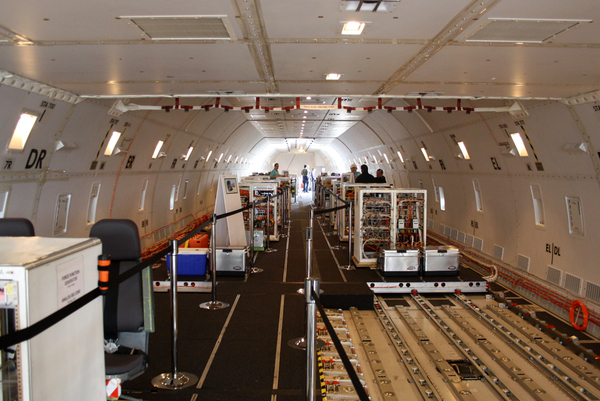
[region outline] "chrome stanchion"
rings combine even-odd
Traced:
[[[266,215],[266,247],[263,251],[268,253],[275,252],[278,250],[270,248],[270,220],[271,198],[270,194],[265,195],[267,199],[266,210],[267,214]],[[276,222],[273,223],[276,224]]]
[[[307,277],[311,278],[312,270],[312,242],[313,226],[306,228],[307,254]],[[288,341],[288,346],[298,349],[307,349],[307,345],[306,336],[305,337],[297,338]],[[316,346],[319,348],[323,347],[326,343],[322,340],[317,340]],[[301,294],[307,294],[306,285],[306,281],[304,289],[303,287],[296,291]],[[311,210],[310,218],[312,223],[313,211]],[[316,292],[320,294],[324,291],[318,289]],[[307,310],[307,319],[310,317]],[[310,295],[310,292],[307,293]]]
[[[348,254],[349,256],[348,265],[342,266],[339,267],[346,270],[355,270],[355,268],[352,264],[352,233],[353,229],[352,220],[352,202],[349,202],[348,213]]]
[[[211,217],[212,226],[211,229],[211,253],[210,257],[211,263],[212,287],[212,300],[198,305],[203,309],[214,310],[218,310],[223,309],[229,307],[229,304],[224,302],[218,301],[216,299],[216,235],[216,227],[217,217],[215,213]]]
[[[198,377],[192,374],[184,372],[178,372],[177,361],[177,336],[178,332],[177,323],[177,263],[178,247],[177,240],[170,240],[170,244],[172,249],[171,258],[171,280],[170,284],[171,298],[172,343],[172,372],[160,374],[152,379],[151,383],[154,387],[162,389],[175,390],[190,387],[198,382]]]
[[[316,339],[316,317],[317,307],[312,293],[319,294],[319,279],[309,278],[305,279],[305,280],[306,305],[307,313],[306,338],[306,349],[307,353],[306,366],[307,377],[306,378],[306,399],[309,401],[315,400],[316,380],[316,372],[317,368],[316,363],[317,337]]]
[[[252,207],[250,210],[250,242],[251,254],[251,258],[250,258],[252,266],[250,269],[250,273],[259,273],[263,272],[263,268],[258,268],[254,266],[254,229],[255,207],[255,202],[256,201],[252,202]]]
[[[282,204],[281,223],[281,230],[280,237],[285,238],[289,237],[287,233],[285,233],[286,224],[288,223],[287,218],[287,189],[283,187],[281,196],[282,200]]]

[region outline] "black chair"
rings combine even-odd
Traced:
[[[107,378],[119,378],[123,381],[130,380],[142,374],[147,366],[148,337],[150,332],[154,332],[154,307],[152,286],[151,267],[147,268],[124,281],[117,286],[110,284],[104,300],[104,316],[105,348],[117,351],[110,353],[105,353],[105,361]],[[90,237],[99,238],[102,242],[103,254],[109,254],[111,260],[109,284],[118,276],[141,262],[141,247],[137,225],[132,220],[118,219],[106,219],[96,222],[90,232]]]
[[[21,236],[26,237],[35,236],[35,232],[33,224],[29,220],[25,218],[2,218],[0,221],[0,236]]]

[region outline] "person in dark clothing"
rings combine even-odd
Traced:
[[[361,164],[361,174],[355,179],[355,183],[375,183],[376,181],[375,177],[370,174],[369,174],[367,165],[363,164],[362,166]]]
[[[386,183],[386,179],[384,175],[383,176],[383,171],[382,169],[378,169],[376,172],[376,182],[379,183]]]

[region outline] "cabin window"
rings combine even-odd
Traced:
[[[432,178],[433,189],[434,193],[435,201],[438,202],[439,202],[439,195],[438,186],[437,186],[434,178]]]
[[[482,199],[480,186],[478,180],[473,180],[474,193],[475,193],[476,208],[477,212],[483,212],[482,205]]]
[[[14,131],[8,146],[8,150],[13,150],[22,151],[24,148],[28,138],[38,117],[36,113],[24,110],[21,114]]]
[[[570,197],[565,197],[566,201],[568,219],[569,227],[569,233],[571,234],[583,236],[585,232],[584,229],[584,223],[582,206],[580,197]]]
[[[543,227],[545,226],[545,218],[543,204],[542,194],[540,186],[537,184],[531,184],[530,186],[531,190],[534,210],[535,222],[536,226]]]
[[[152,156],[152,159],[156,159],[160,154],[160,149],[161,151],[162,146],[164,143],[164,141],[160,140],[158,141]]]
[[[458,142],[458,144],[459,147],[464,160],[470,160],[470,157],[468,152],[466,146],[463,141]]]
[[[182,177],[179,177],[178,182],[176,186],[175,199],[175,201],[178,201],[179,199],[180,187],[182,179]]]
[[[443,187],[439,186],[441,187],[438,187],[439,195],[440,209],[443,211],[445,211],[446,207],[445,202],[445,197]]]
[[[511,138],[517,149],[520,157],[527,157],[528,153],[520,133],[513,133],[512,135],[511,133]]]
[[[174,185],[172,187],[170,198],[169,210],[173,210],[174,208],[176,192],[177,191],[177,187],[178,186]]]
[[[148,179],[144,179],[142,183],[140,196],[139,203],[139,211],[143,211],[145,206],[145,200],[147,189],[148,183]]]
[[[6,217],[6,209],[10,192],[10,188],[0,188],[0,218],[2,218]]]
[[[67,227],[69,210],[70,206],[71,194],[62,194],[58,196],[57,201],[55,212],[54,221],[54,227],[53,232],[54,236],[66,233],[67,231]]]
[[[121,132],[115,131],[113,131],[110,138],[107,146],[104,153],[105,156],[111,156],[121,135]]]
[[[96,213],[101,183],[97,182],[92,184],[88,208],[87,221],[88,225],[94,224],[96,220]]]
[[[187,197],[187,192],[189,180],[187,178],[184,183],[183,195],[183,199],[186,199]]]

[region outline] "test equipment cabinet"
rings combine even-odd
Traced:
[[[266,223],[267,211],[267,207],[266,194],[273,196],[277,195],[278,182],[274,180],[270,181],[254,181],[245,179],[238,184],[241,200],[241,206],[244,207],[257,200],[258,200],[255,209],[254,223],[255,227],[255,240],[257,230],[264,230],[266,236],[267,227]],[[270,227],[270,241],[279,241],[278,223],[279,215],[278,198],[271,198],[270,210],[269,210],[271,222]],[[243,211],[244,223],[245,221],[246,231],[250,231],[249,220],[251,210]],[[255,248],[258,246],[255,243]]]
[[[355,218],[354,205],[355,193],[359,190],[365,188],[392,188],[392,184],[372,184],[360,183],[358,184],[347,182],[342,183],[341,195],[341,199],[351,203],[350,209],[352,212],[352,222]],[[348,230],[349,220],[347,212],[348,209],[342,209],[340,212],[341,226],[340,230],[341,232],[339,237],[340,241],[348,241]]]
[[[414,249],[421,255],[426,244],[427,226],[426,216],[427,204],[427,191],[423,189],[403,189],[393,188],[389,189],[371,188],[359,189],[355,197],[354,263],[359,267],[372,267],[376,265],[379,252],[386,249],[395,250],[400,249],[409,251]]]
[[[15,356],[7,359],[7,350],[2,350],[2,387],[1,400],[46,401],[79,400],[106,401],[102,297],[97,297],[90,302],[39,334],[14,346]],[[0,305],[3,315],[2,334],[31,326],[98,287],[98,256],[102,250],[101,241],[95,238],[4,237],[0,241]],[[9,370],[3,368],[14,364]]]

